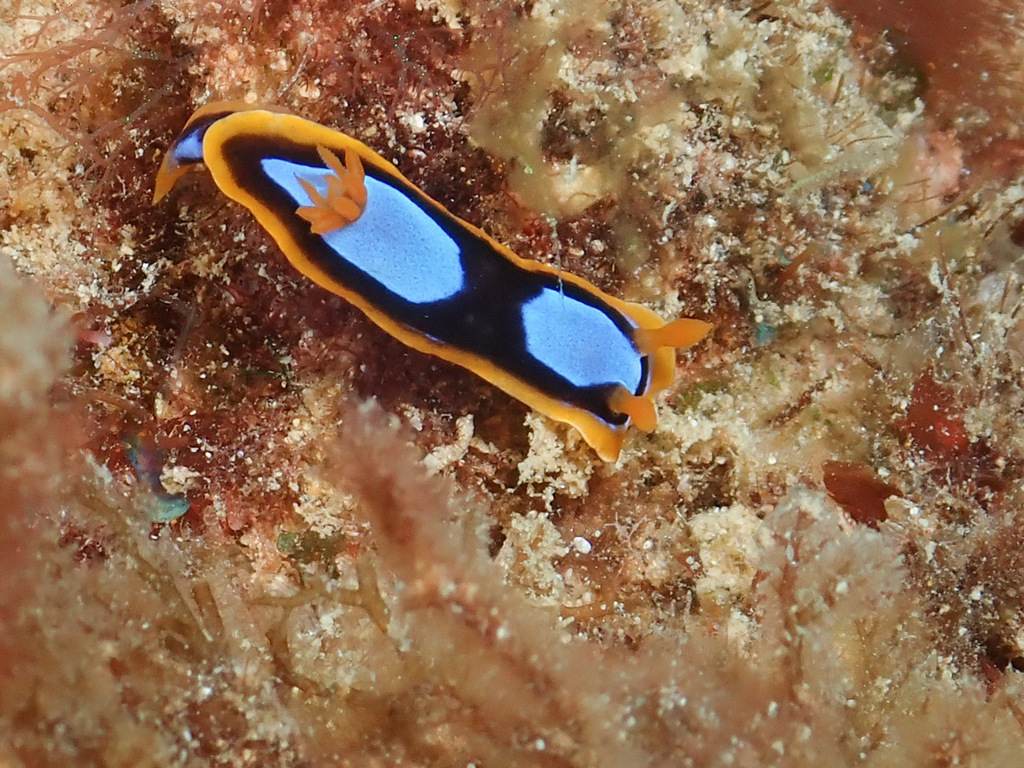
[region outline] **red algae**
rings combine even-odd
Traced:
[[[888,498],[899,495],[898,490],[890,484],[879,479],[870,467],[854,462],[827,461],[822,466],[823,482],[829,497],[843,508],[856,522],[877,528],[880,523],[887,519],[885,502]]]
[[[963,408],[950,388],[937,383],[930,372],[926,372],[915,382],[904,427],[914,446],[930,459],[948,464],[963,456],[969,448],[970,444],[963,418]]]
[[[875,0],[830,0],[831,7],[854,22],[854,30],[869,41],[884,39],[891,50],[889,66],[920,77],[924,102],[939,127],[956,126],[969,144],[970,165],[975,172],[1008,180],[1019,173],[1021,166],[1020,138],[1017,130],[1024,113],[1019,87],[1021,53],[1019,24],[1013,3],[989,0],[972,4],[969,11],[953,0],[901,0],[897,2],[879,2]]]

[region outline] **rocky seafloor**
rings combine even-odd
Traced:
[[[1024,766],[1024,389],[1024,184],[1024,45],[1014,3],[988,0],[959,11],[950,3],[640,1],[448,2],[444,0],[47,2],[0,0],[0,535],[0,765],[193,766]],[[189,173],[160,205],[151,204],[153,177],[164,152],[195,107],[221,98],[277,106],[360,137],[445,207],[526,256],[579,275],[615,296],[715,324],[711,337],[679,356],[676,382],[659,398],[659,429],[632,433],[617,464],[603,463],[572,429],[549,421],[462,369],[404,348],[349,305],[295,273],[247,211],[227,201],[204,172]]]

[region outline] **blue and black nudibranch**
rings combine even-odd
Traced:
[[[474,226],[453,215],[406,179],[393,165],[355,138],[293,115],[231,103],[213,103],[197,110],[168,150],[156,179],[154,202],[163,197],[189,166],[204,161],[220,191],[249,209],[297,269],[319,285],[351,302],[386,332],[411,347],[465,367],[545,415],[576,427],[603,460],[616,461],[630,423],[647,432],[657,425],[653,395],[670,384],[675,374],[675,349],[695,344],[709,332],[711,324],[686,317],[667,323],[646,307],[616,299],[579,277],[521,258]]]

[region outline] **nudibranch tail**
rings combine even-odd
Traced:
[[[668,323],[648,308],[612,297],[580,277],[522,258],[473,225],[449,213],[370,147],[343,133],[285,113],[220,102],[199,109],[170,146],[157,175],[154,200],[162,198],[186,169],[203,161],[220,191],[249,210],[295,268],[324,288],[348,300],[383,330],[412,348],[462,366],[544,415],[575,427],[603,460],[616,461],[630,425],[649,431],[656,427],[655,394],[670,385],[675,374],[675,350],[696,343],[710,331],[709,323],[685,318]]]
[[[159,168],[154,186],[153,204],[157,203],[171,190],[178,180],[191,166],[203,161],[203,139],[206,131],[213,123],[231,114],[253,109],[253,106],[241,101],[223,101],[209,103],[197,109],[188,120],[182,130],[167,150]],[[267,106],[266,111],[284,113],[281,109]]]
[[[152,200],[153,204],[158,203],[173,187],[182,174],[188,169],[169,154],[166,154],[158,171],[157,177],[154,186],[154,191]]]

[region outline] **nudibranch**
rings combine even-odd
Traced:
[[[711,324],[686,317],[667,323],[648,308],[612,297],[580,277],[522,258],[469,223],[453,215],[405,178],[393,164],[359,141],[338,131],[283,112],[233,103],[213,103],[196,110],[167,151],[156,178],[154,202],[162,199],[188,167],[203,161],[221,192],[250,210],[296,269],[324,288],[350,301],[385,331],[412,348],[463,366],[546,416],[574,426],[603,460],[616,461],[630,423],[648,432],[658,424],[653,396],[671,383],[675,373],[675,349],[695,344],[709,332]]]

